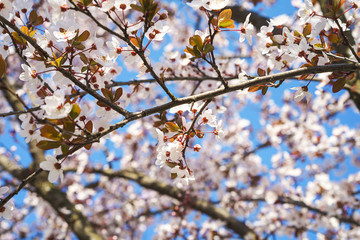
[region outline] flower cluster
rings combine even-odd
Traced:
[[[157,159],[155,164],[161,167],[168,165],[171,169],[171,177],[188,185],[190,180],[195,180],[192,171],[191,171],[185,158],[185,151],[189,146],[189,140],[195,137],[200,139],[203,138],[205,133],[201,130],[201,126],[207,125],[216,129],[211,132],[219,138],[223,136],[222,121],[218,122],[216,116],[213,114],[211,109],[207,109],[199,115],[200,106],[196,104],[190,105],[190,104],[170,109],[170,113],[176,113],[180,120],[173,122],[166,122],[163,131],[156,129],[158,141],[157,150]],[[199,117],[196,124],[194,121],[187,122],[185,116],[188,111],[193,118]],[[201,148],[201,144],[196,144],[191,148],[196,152],[200,152]],[[168,134],[164,135],[164,130]]]

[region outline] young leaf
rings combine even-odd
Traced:
[[[59,142],[50,141],[44,140],[39,141],[36,145],[39,148],[44,150],[48,150],[56,148],[60,146],[62,144]]]
[[[230,19],[224,19],[226,20],[221,20],[219,23],[219,27],[222,28],[232,28],[236,27],[234,25],[234,21]]]
[[[70,113],[69,114],[70,116],[73,120],[77,118],[79,115],[81,111],[81,110],[78,104],[76,104],[76,103],[72,105],[72,109]]]
[[[306,36],[310,35],[311,33],[311,26],[312,28],[311,23],[306,23],[303,29],[303,35]]]
[[[206,44],[204,48],[203,54],[204,53],[206,54],[214,50],[214,46],[210,44]]]
[[[49,125],[46,125],[40,128],[40,135],[46,138],[56,141],[60,141],[62,137],[61,135],[53,126]]]
[[[173,132],[178,132],[180,129],[175,123],[171,122],[167,122],[166,124],[165,122],[165,127],[168,131]]]
[[[263,86],[261,85],[254,85],[256,86],[252,86],[248,88],[248,92],[255,92],[263,88]]]
[[[231,9],[226,9],[222,11],[221,11],[218,18],[219,20],[224,19],[224,20],[229,19],[231,19],[232,15],[232,13]]]
[[[140,46],[139,40],[138,39],[134,37],[130,37],[130,42],[131,40],[132,44],[139,48]]]

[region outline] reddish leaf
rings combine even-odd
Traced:
[[[85,129],[90,133],[92,133],[93,129],[93,124],[91,120],[89,120],[85,125]]]
[[[123,89],[122,88],[118,88],[115,92],[115,95],[114,102],[118,101],[120,97],[121,97],[123,93]]]
[[[5,74],[6,70],[6,64],[1,54],[0,56],[0,77],[1,77]]]
[[[106,99],[110,100],[111,102],[113,99],[113,94],[111,90],[107,88],[102,88],[101,91]]]
[[[90,35],[89,31],[85,30],[80,36],[78,36],[76,40],[80,42],[86,41]]]
[[[310,74],[306,74],[302,75],[297,79],[302,80],[303,80],[307,78],[309,75]]]
[[[346,83],[346,79],[345,78],[341,78],[339,79],[333,83],[333,85],[332,92],[335,93],[336,93],[343,89]]]
[[[266,75],[266,71],[260,68],[257,69],[257,74],[260,76],[265,76]]]
[[[93,144],[88,144],[84,146],[85,149],[90,150],[92,145]]]
[[[262,89],[264,87],[261,85],[254,85],[256,86],[252,86],[248,88],[248,92],[255,92]]]

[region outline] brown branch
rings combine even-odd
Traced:
[[[34,191],[41,197],[50,204],[53,208],[67,223],[75,234],[79,239],[90,239],[99,240],[103,238],[95,232],[95,230],[91,224],[87,219],[81,212],[77,210],[73,204],[68,200],[66,194],[52,184],[48,182],[45,175],[40,175],[36,178],[32,178],[33,180],[29,182],[35,189]],[[5,156],[1,154],[0,159],[0,164],[5,171],[9,172],[13,176],[19,180],[24,182],[27,179],[23,180],[27,171],[26,171],[18,165],[11,161]],[[66,209],[70,212],[67,214],[62,213],[60,209]],[[41,172],[41,170],[38,170],[35,175]]]
[[[110,169],[88,169],[87,172],[90,173],[95,173],[112,178],[122,178],[137,182],[140,185],[145,188],[153,190],[160,194],[169,196],[180,201],[182,201],[186,193],[182,190],[178,188],[156,180],[149,177],[133,169],[128,169],[117,171]],[[190,207],[203,213],[214,219],[218,219],[225,222],[227,227],[236,233],[243,237],[248,234],[252,234],[256,236],[255,234],[244,222],[240,221],[234,217],[228,212],[222,208],[218,208],[208,201],[202,200],[192,196],[191,206]],[[65,171],[76,171],[76,169],[68,169]]]
[[[315,207],[308,205],[307,204],[303,202],[298,200],[294,200],[288,197],[281,197],[281,196],[276,200],[275,204],[289,204],[300,207],[305,208],[313,212],[315,212],[319,214],[324,216],[333,217],[337,218],[340,222],[347,223],[358,226],[360,226],[360,223],[353,219],[354,218],[349,218],[338,215],[332,215],[325,211],[319,209]],[[266,202],[267,201],[263,198],[243,198],[244,201]]]

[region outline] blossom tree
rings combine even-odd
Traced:
[[[147,239],[265,239],[280,236],[302,239],[360,239],[360,172],[360,132],[359,128],[360,90],[360,15],[356,0],[292,0],[291,4],[298,10],[294,15],[282,15],[268,19],[256,11],[258,5],[269,8],[276,6],[276,0],[197,0],[187,1],[135,0],[0,0],[0,7],[0,117],[0,233],[1,239]]]

